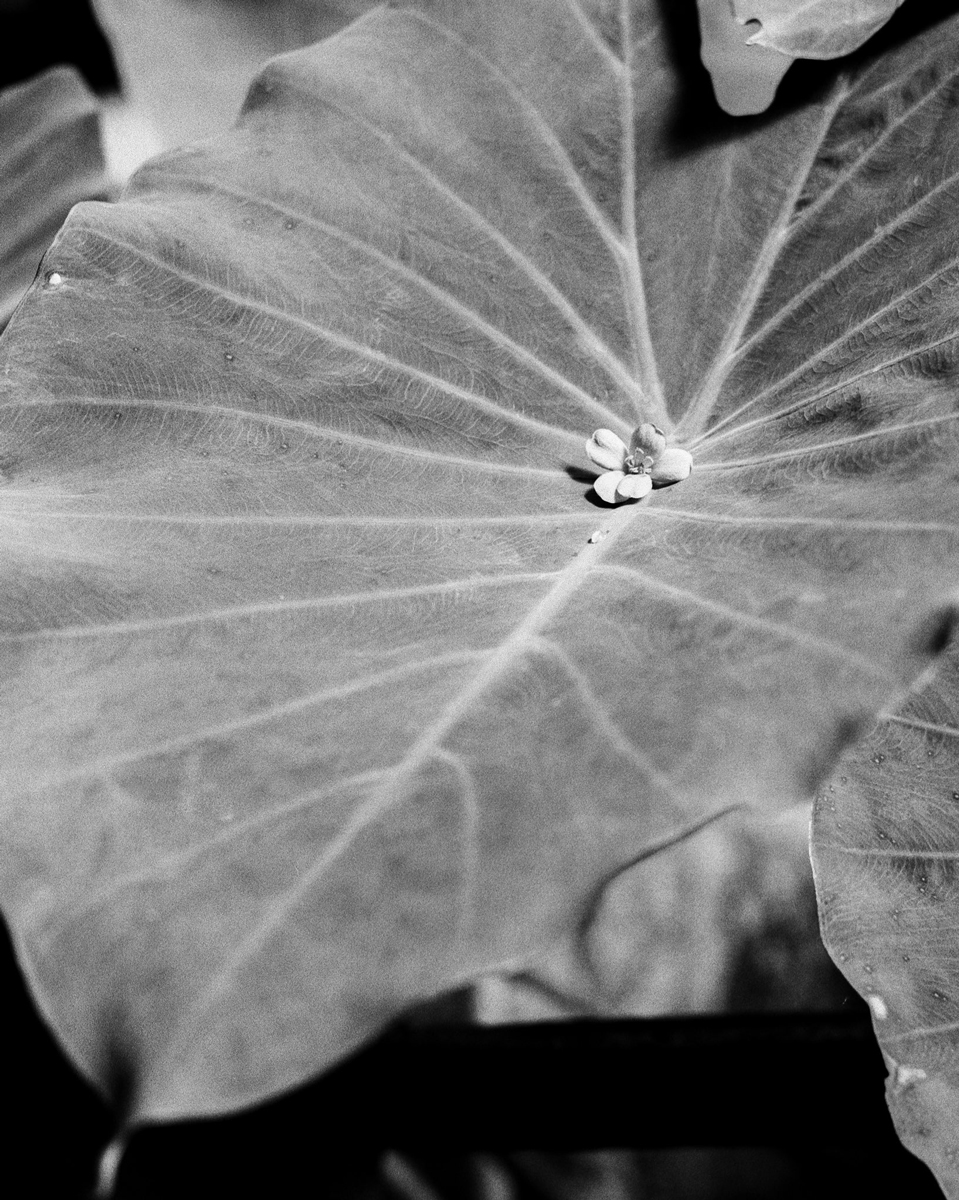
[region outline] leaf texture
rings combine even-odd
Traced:
[[[0,329],[4,326],[34,277],[42,256],[74,203],[107,195],[105,171],[100,141],[97,101],[73,68],[57,67],[0,93]]]
[[[3,901],[39,1000],[84,1070],[126,1102],[129,1120],[226,1111],[295,1084],[336,1061],[409,1003],[496,967],[519,967],[574,924],[602,880],[743,806],[775,814],[810,796],[853,732],[914,680],[936,646],[913,627],[951,602],[957,581],[956,398],[957,74],[954,22],[844,80],[809,106],[709,141],[682,138],[680,81],[655,4],[443,1],[375,10],[335,38],[273,62],[256,81],[233,133],[147,164],[118,203],[75,209],[2,343],[0,541],[2,549]],[[692,477],[635,505],[604,509],[582,478],[584,440],[599,426],[627,436],[640,419],[653,420],[695,455]]]
[[[957,863],[959,859],[959,654],[954,643],[945,662],[895,709],[885,714],[863,746],[844,756],[832,780],[816,800],[813,828],[814,863],[824,938],[839,968],[871,1004],[876,1032],[888,1063],[887,1099],[900,1136],[908,1148],[929,1164],[948,1197],[959,1196],[959,972],[956,967]]]
[[[904,0],[732,0],[733,9],[740,22],[758,20],[762,27],[750,40],[756,45],[770,48],[791,56],[815,59],[828,59],[845,56],[858,48],[887,22]]]

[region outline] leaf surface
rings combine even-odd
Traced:
[[[762,27],[750,40],[756,45],[770,48],[791,56],[815,59],[828,59],[845,56],[859,47],[889,20],[904,0],[732,0],[733,9],[739,22],[758,20]]]
[[[57,67],[0,93],[0,329],[4,326],[34,277],[40,260],[74,203],[106,195],[96,99],[73,68]]]
[[[40,1002],[85,1071],[126,1100],[130,1119],[225,1111],[297,1083],[341,1057],[409,1003],[495,967],[519,967],[578,921],[599,886],[631,860],[656,856],[740,805],[775,814],[810,796],[842,745],[926,664],[957,578],[956,401],[956,26],[937,29],[794,112],[708,140],[683,136],[680,81],[654,5],[443,2],[373,12],[335,38],[272,63],[255,84],[235,132],[147,165],[117,204],[75,209],[2,344],[2,634],[4,902]],[[597,504],[583,476],[585,439],[599,426],[626,436],[641,419],[655,420],[696,457],[689,480],[613,511]]]
[[[959,919],[959,654],[954,643],[945,662],[904,701],[884,715],[863,745],[847,753],[814,805],[813,856],[824,939],[840,969],[871,1005],[874,1026],[888,1064],[887,1100],[898,1131],[906,1146],[930,1165],[948,1197],[959,1196],[959,975],[956,958],[956,929]]]

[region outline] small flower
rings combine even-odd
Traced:
[[[607,429],[598,429],[586,443],[586,453],[590,460],[605,471],[594,481],[594,490],[606,503],[615,504],[642,498],[656,485],[663,486],[681,481],[689,476],[692,466],[692,456],[683,449],[667,446],[666,438],[661,430],[649,423],[642,423],[632,434],[629,446],[615,433]]]

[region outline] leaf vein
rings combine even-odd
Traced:
[[[141,863],[114,877],[98,890],[69,905],[69,922],[50,937],[46,944],[48,949],[69,936],[83,918],[100,908],[128,888],[172,874],[181,868],[220,852],[226,847],[257,830],[265,828],[339,793],[375,782],[388,772],[388,768],[379,768],[344,777],[328,787],[315,789],[273,806],[269,810],[250,815],[221,827],[204,841],[170,853],[143,859]]]
[[[478,852],[481,805],[475,782],[461,755],[441,747],[437,752],[436,758],[447,763],[455,775],[460,785],[464,818],[461,840],[462,880],[458,896],[458,908],[454,945],[458,947],[468,942],[475,924],[475,902],[478,892],[480,866]]]
[[[890,368],[957,341],[956,333],[943,337],[915,347],[852,375],[844,377],[840,383],[807,396],[788,404],[783,408],[739,424],[720,432],[716,432],[726,421],[717,424],[706,435],[691,439],[687,444],[692,448],[706,440],[711,448],[725,440],[773,424],[777,421],[820,403],[871,376],[877,375]]]
[[[898,116],[888,123],[870,146],[854,159],[847,169],[839,174],[823,192],[799,214],[792,226],[791,233],[802,226],[817,212],[847,183],[854,178],[899,128],[903,126],[908,120],[959,74],[959,67],[945,74],[942,78],[935,80],[935,86],[917,100],[907,106]],[[923,65],[929,58],[941,55],[941,45],[932,40],[917,67]],[[899,80],[889,82],[889,86],[900,86]],[[884,89],[876,89],[874,97]]]
[[[432,584],[417,585],[406,588],[392,588],[291,600],[275,600],[172,616],[31,631],[26,633],[0,634],[0,642],[14,643],[62,638],[67,639],[108,636],[121,636],[184,627],[206,622],[229,621],[294,612],[311,612],[324,609],[391,602],[435,596],[451,595],[466,598],[471,590],[504,586],[515,587],[517,583],[544,582],[552,578],[549,572],[516,572],[497,576],[474,576]]]
[[[196,272],[187,270],[182,264],[174,264],[140,246],[112,237],[111,243],[179,278],[187,280],[197,288],[213,292],[243,308],[305,330],[323,340],[363,359],[379,364],[500,418],[527,425],[556,437],[571,439],[573,435],[516,410],[505,408],[496,402],[404,361],[306,317],[288,312],[271,301],[250,296],[225,283],[204,278]],[[565,393],[587,411],[599,418],[621,420],[589,393],[535,354],[514,341],[504,332],[484,323],[484,332],[546,381]],[[474,314],[476,323],[482,321],[478,314]],[[471,311],[460,305],[464,314]]]
[[[959,729],[911,717],[895,714],[883,714],[883,720],[920,731],[953,738],[959,737]]]
[[[915,431],[936,425],[951,423],[959,419],[959,412],[889,426],[824,442],[749,458],[697,463],[697,471],[716,471],[762,465],[773,462],[796,459],[832,450],[850,447],[867,441],[901,433]]]
[[[681,587],[667,583],[636,569],[618,564],[602,563],[592,568],[598,574],[612,574],[638,583],[641,587],[660,592],[684,603],[689,603],[723,618],[733,624],[752,628],[781,639],[808,646],[822,654],[841,658],[864,674],[885,679],[891,678],[867,659],[843,646],[810,634],[801,629],[771,621],[767,618],[753,615]]]
[[[313,438],[347,443],[379,453],[398,454],[473,470],[547,476],[552,479],[569,478],[561,468],[544,468],[461,457],[399,443],[385,442],[348,431],[322,426],[309,421],[218,404],[193,403],[155,399],[143,401],[130,397],[100,400],[87,397],[79,398],[75,402],[93,408],[141,408],[149,410],[191,413],[224,416],[239,422],[267,425],[298,432]],[[15,408],[45,407],[56,408],[63,404],[58,398],[17,402]]]
[[[27,785],[31,788],[53,787],[77,779],[101,774],[155,757],[193,747],[209,739],[256,728],[290,715],[378,687],[396,683],[413,675],[447,666],[464,665],[486,656],[483,651],[468,650],[447,653],[414,663],[403,664],[398,667],[310,693],[213,726],[193,729],[188,733],[146,746],[94,759],[71,768],[51,771],[36,777]]]
[[[649,507],[648,514],[663,518],[672,518],[697,522],[726,524],[736,526],[807,526],[821,528],[833,528],[840,532],[850,529],[894,533],[922,533],[959,535],[959,525],[940,522],[873,520],[850,517],[844,514],[833,517],[781,516],[745,516],[715,513],[700,513],[679,509]]]
[[[579,202],[583,211],[605,244],[616,253],[621,252],[622,244],[619,236],[584,184],[566,149],[540,110],[516,84],[512,77],[475,46],[465,40],[448,27],[420,10],[410,14],[413,18],[442,35],[490,74],[504,90],[516,106],[525,113],[560,170],[564,180]]]
[[[801,158],[791,186],[786,192],[776,220],[768,230],[723,339],[701,385],[699,393],[685,414],[676,432],[688,439],[695,437],[713,409],[723,386],[736,360],[735,352],[778,259],[789,219],[805,185],[838,111],[849,92],[848,83],[836,88],[834,96],[824,108],[823,120],[807,154]]]
[[[639,255],[636,197],[637,184],[633,41],[629,0],[620,0],[619,15],[624,53],[624,69],[620,81],[620,111],[622,158],[622,205],[624,286],[627,310],[630,314],[636,364],[643,391],[638,398],[637,416],[642,420],[652,420],[666,427],[670,424],[651,332],[645,282]]]
[[[740,344],[737,351],[737,358],[744,356],[749,350],[782,324],[786,318],[813,296],[820,292],[844,269],[854,263],[877,244],[888,238],[919,212],[928,203],[959,181],[959,169],[938,182],[923,195],[905,208],[897,212],[896,216],[874,230],[872,234],[843,256],[831,262],[829,266],[810,283],[806,285]],[[928,280],[924,280],[919,286],[923,286],[939,275],[939,271]],[[911,294],[917,288],[912,288],[903,295]],[[896,297],[894,304],[904,297]]]
[[[673,783],[655,764],[650,757],[628,738],[599,697],[593,685],[563,647],[543,635],[537,635],[531,639],[530,648],[540,650],[558,662],[580,696],[594,726],[606,739],[615,751],[637,766],[649,780],[675,803],[685,810],[685,802]]]
[[[592,45],[606,61],[608,66],[617,74],[624,70],[624,64],[602,37],[592,22],[585,13],[579,0],[566,0],[568,6],[577,22]]]
[[[852,337],[863,333],[879,322],[881,318],[894,311],[901,303],[959,266],[959,256],[947,261],[932,274],[920,280],[916,284],[899,294],[858,322],[844,328],[840,336],[823,345],[813,354],[774,383],[758,392],[749,400],[720,420],[699,438],[700,443],[709,442],[720,430],[745,412],[777,394],[801,377],[812,367],[822,362],[830,352],[850,341]],[[917,350],[906,357],[912,357],[922,351]]]

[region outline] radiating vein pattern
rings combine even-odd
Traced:
[[[951,117],[959,87],[959,70],[949,41],[931,34],[836,87],[844,101],[836,108],[787,230],[777,246],[774,267],[728,360],[722,393],[709,401],[711,412],[704,436],[697,427],[699,450],[715,457],[739,457],[748,448],[780,443],[801,428],[814,448],[817,428],[832,421],[834,429],[869,431],[923,417],[945,408],[957,361],[955,286],[959,273],[951,247],[956,239],[959,138]],[[905,160],[918,164],[915,170],[900,169]]]
[[[380,6],[338,37],[267,66],[232,133],[148,164],[117,204],[76,209],[4,339],[0,376],[0,695],[3,705],[3,894],[46,1006],[69,1028],[73,1053],[99,1078],[129,1062],[137,1117],[211,1113],[261,1099],[334,1062],[410,1003],[496,967],[525,965],[581,918],[584,899],[625,865],[665,853],[724,812],[796,805],[823,781],[843,743],[910,686],[944,637],[957,582],[956,213],[955,61],[942,38],[897,50],[882,69],[859,71],[804,107],[711,137],[688,135],[669,41],[652,0],[439,0],[428,5]],[[916,898],[916,930],[954,886],[953,787],[936,765],[957,744],[950,704],[913,695],[885,724],[878,776],[914,741],[935,769],[872,806],[857,829],[834,829],[829,844],[853,871]],[[628,434],[644,418],[694,442],[694,473],[679,485],[612,509],[595,496],[583,446],[597,426]],[[930,956],[914,1027],[937,1029],[956,1019]],[[912,803],[933,778],[936,792],[919,822]]]

